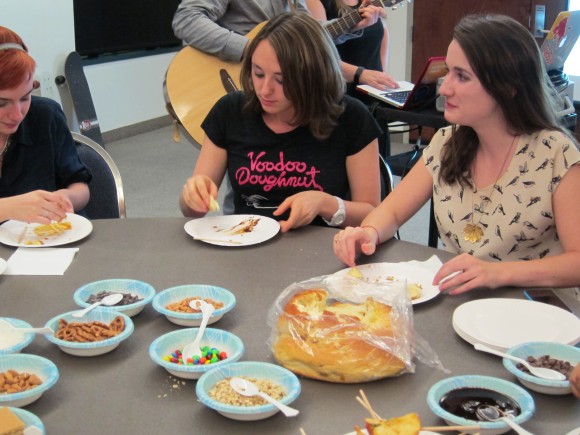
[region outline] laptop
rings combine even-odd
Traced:
[[[446,74],[448,70],[445,61],[445,57],[430,57],[428,60],[415,84],[405,81],[398,81],[400,88],[394,89],[378,89],[368,85],[358,85],[357,90],[400,109],[411,109],[420,107],[427,104],[435,97],[437,80]]]
[[[580,10],[576,11],[564,11],[559,13],[551,28],[542,44],[540,48],[546,64],[546,71],[562,69],[570,53],[574,47],[580,35]]]

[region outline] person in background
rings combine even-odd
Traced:
[[[344,95],[345,85],[340,71],[339,57],[334,44],[319,22],[305,13],[283,13],[272,19],[250,43],[242,65],[241,80],[244,91],[227,94],[218,101],[202,124],[206,136],[192,177],[187,180],[180,196],[180,205],[184,216],[201,217],[209,211],[211,197],[215,197],[226,170],[233,185],[235,212],[265,215],[280,219],[282,232],[312,223],[332,226],[357,225],[380,201],[380,186],[377,138],[381,131],[363,103]]]
[[[343,75],[348,82],[347,87],[347,94],[361,100],[368,105],[377,100],[356,90],[357,84],[364,83],[380,89],[385,88],[395,88],[399,86],[392,76],[386,73],[388,58],[388,29],[380,18],[377,22],[363,30],[361,37],[350,39],[336,46],[341,58]],[[306,4],[312,16],[322,21],[342,17],[361,7],[363,1],[357,0],[306,0]]]
[[[569,378],[569,381],[572,389],[572,393],[577,397],[580,398],[580,363],[578,363],[573,370]]]
[[[186,44],[210,54],[214,54],[224,61],[237,62],[241,61],[249,40],[245,35],[258,25],[284,12],[294,11],[299,12],[308,12],[303,0],[182,0],[174,15],[172,26],[176,37],[180,39]],[[376,23],[381,10],[377,7],[370,5],[360,7],[363,20],[356,25],[354,30],[361,29]],[[347,34],[337,42],[360,35]]]
[[[339,259],[353,267],[357,253],[372,254],[379,243],[387,240],[432,197],[439,234],[446,249],[459,255],[444,264],[435,276],[433,284],[454,295],[478,288],[491,289],[506,286],[531,287],[574,287],[580,285],[580,233],[578,229],[580,178],[580,152],[574,139],[559,125],[552,100],[555,94],[550,84],[538,46],[529,31],[513,19],[499,15],[479,15],[463,18],[455,28],[453,39],[448,48],[446,61],[449,70],[439,91],[446,99],[444,116],[451,126],[438,131],[423,153],[423,157],[380,206],[367,216],[362,223],[367,228],[349,227],[335,236],[334,251]]]
[[[79,158],[63,112],[57,103],[45,98],[32,96],[35,64],[21,38],[8,28],[0,26],[0,221],[15,220],[45,224],[64,219],[67,213],[83,209],[88,202],[90,193],[87,184],[91,179],[91,174]]]

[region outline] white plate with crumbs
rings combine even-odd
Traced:
[[[86,237],[92,232],[93,226],[91,221],[82,216],[76,214],[68,213],[66,219],[59,223],[54,223],[50,225],[32,224],[14,220],[9,220],[0,226],[0,243],[10,246],[19,247],[51,247],[63,245],[75,242]]]
[[[233,247],[253,245],[266,241],[274,237],[280,231],[280,226],[278,222],[272,218],[256,215],[225,215],[223,216],[211,216],[192,220],[187,222],[184,227],[186,233],[196,239],[213,245]]]
[[[514,299],[491,298],[471,301],[463,304],[455,309],[452,320],[453,327],[458,335],[471,344],[480,343],[501,351],[505,351],[510,348],[519,344],[528,342],[545,341],[574,345],[580,341],[580,319],[573,314],[559,307],[539,302],[522,299]]]
[[[412,286],[418,286],[420,295],[410,301],[414,305],[424,303],[440,295],[439,287],[433,285],[432,282],[435,274],[423,267],[406,263],[372,263],[370,264],[362,265],[355,267],[363,276],[363,280],[369,283],[376,283],[376,284],[392,282],[401,279],[406,279],[408,289]],[[349,274],[352,268],[347,268],[335,273],[334,276],[343,276]]]

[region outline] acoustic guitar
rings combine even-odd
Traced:
[[[225,94],[240,89],[239,80],[241,68],[241,63],[226,62],[213,55],[205,53],[190,46],[186,46],[179,51],[171,62],[166,73],[165,82],[165,88],[166,108],[175,121],[183,126],[187,132],[198,144],[202,144],[204,133],[201,127],[201,123],[215,103]],[[341,17],[326,24],[325,28],[333,40],[346,33],[361,21],[362,17],[358,10],[354,10]],[[385,8],[390,7],[394,9],[396,5],[405,0],[372,0],[371,5]],[[264,22],[255,27],[246,36],[250,39],[254,38],[265,24]]]

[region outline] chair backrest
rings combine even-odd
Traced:
[[[389,194],[393,191],[393,175],[390,167],[383,157],[379,153],[379,161],[381,180],[381,201]]]
[[[93,177],[89,184],[90,196],[89,202],[83,211],[89,219],[126,218],[125,201],[121,177],[118,168],[109,154],[101,146],[91,139],[76,132],[71,132],[76,145],[80,157],[83,162],[91,171]]]

